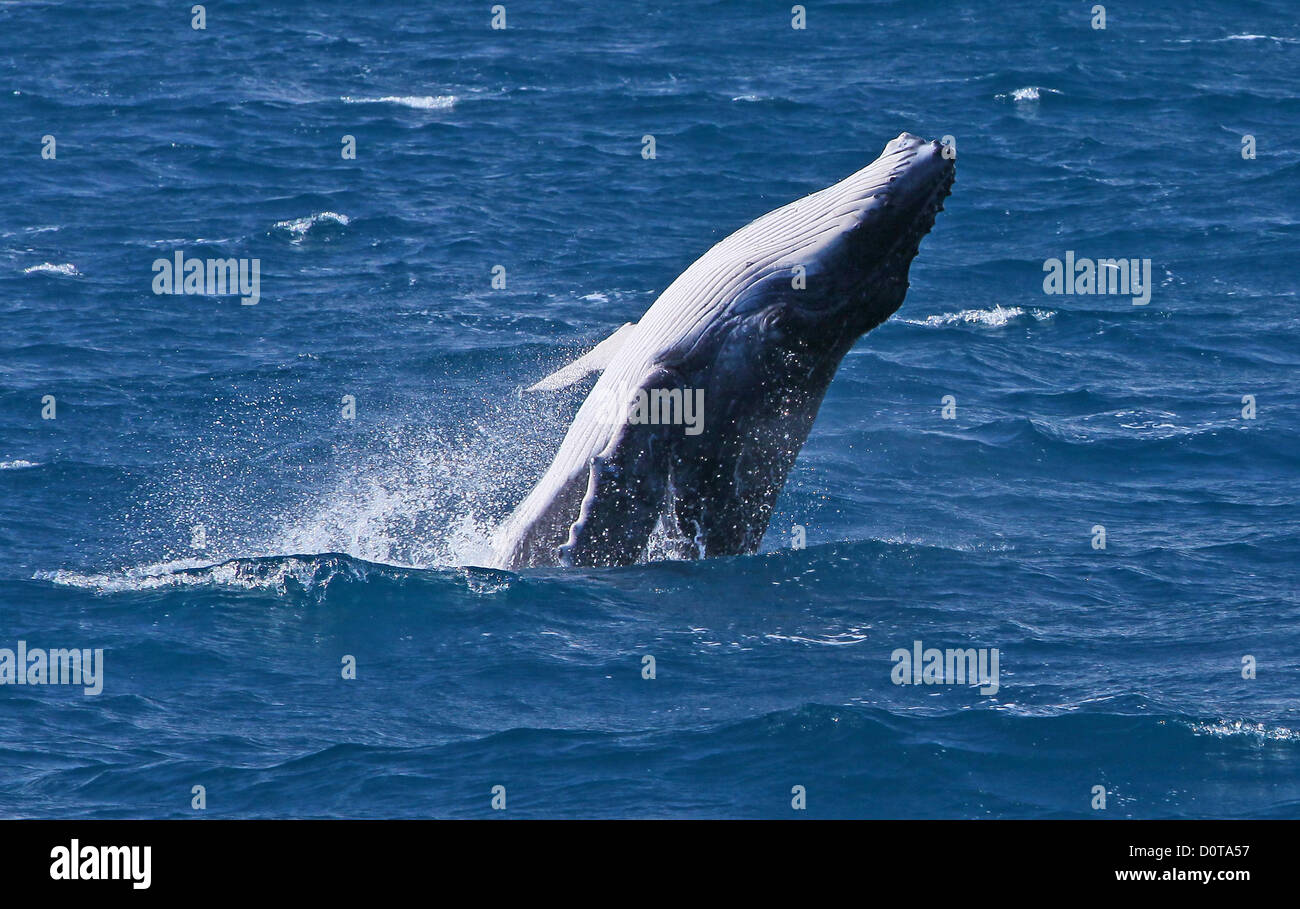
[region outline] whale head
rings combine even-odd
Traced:
[[[909,271],[923,237],[930,232],[955,179],[955,158],[937,141],[927,142],[906,132],[888,143],[879,157],[869,165],[814,196],[822,238],[802,254],[807,258],[807,296],[792,298],[791,303],[805,314],[834,321],[856,337],[880,324],[900,308],[909,285]]]
[[[779,335],[801,324],[804,330],[795,332],[806,339],[810,333],[849,342],[883,322],[901,306],[909,284],[909,270],[923,237],[930,231],[954,182],[955,156],[937,141],[928,142],[906,132],[886,144],[882,153],[870,164],[837,183],[771,212],[733,237],[751,248],[746,258],[763,262],[763,269],[751,272],[755,280],[738,296],[736,312],[763,316],[764,326]]]

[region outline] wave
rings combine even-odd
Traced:
[[[18,470],[39,467],[40,464],[22,459],[16,459],[7,461],[0,461],[0,470]]]
[[[24,269],[24,274],[46,274],[70,277],[81,277],[82,275],[73,263],[57,264],[45,262],[38,265],[28,267]]]
[[[1008,100],[1026,103],[1039,101],[1043,92],[1058,95],[1063,94],[1060,90],[1038,86],[1025,86],[1014,90],[1008,93],[997,93],[994,99],[1002,101]]]
[[[1219,38],[1211,39],[1198,39],[1190,38],[1178,39],[1177,43],[1185,44],[1192,43],[1220,43],[1230,41],[1247,41],[1266,40],[1278,43],[1295,44],[1300,43],[1300,38],[1255,34],[1235,34]]]
[[[354,583],[415,590],[418,602],[428,602],[428,587],[452,580],[457,587],[479,594],[493,594],[509,589],[524,575],[470,564],[415,566],[367,559],[340,552],[298,552],[293,554],[244,556],[217,559],[193,557],[170,558],[135,566],[100,570],[57,569],[36,571],[31,579],[102,595],[111,595],[200,588],[268,593],[292,600],[322,601],[332,589]],[[695,561],[660,559],[617,571],[615,575],[630,572],[690,572],[715,579],[732,574],[737,558],[750,564],[748,570],[777,581],[793,570],[804,571],[802,564],[835,566],[849,559],[932,556],[942,558],[949,554],[1006,551],[1007,545],[954,544],[903,538],[880,540],[842,540],[812,545],[801,551],[783,549],[754,555]],[[819,635],[765,634],[765,639],[813,645],[840,646],[861,643],[869,638],[870,626],[853,625],[843,630]],[[584,585],[592,579],[582,572],[561,571],[558,579]],[[801,560],[800,567],[790,568],[790,559]],[[551,576],[544,569],[539,577]]]
[[[839,646],[854,645],[867,642],[871,637],[867,629],[851,628],[844,631],[831,633],[819,636],[811,636],[775,633],[764,634],[764,638],[775,641],[780,641],[817,646]]]
[[[1249,34],[1234,34],[1221,39],[1215,39],[1219,41],[1240,40],[1269,40],[1284,43],[1300,43],[1300,38],[1283,37],[1267,35]]]
[[[290,556],[235,559],[215,564],[198,559],[175,559],[107,572],[83,572],[64,570],[36,572],[34,579],[47,581],[62,586],[84,589],[103,594],[148,591],[168,588],[214,586],[287,593],[292,587],[304,590],[324,589],[339,573],[350,571],[353,564],[364,564],[339,556]],[[364,568],[354,574],[365,577]]]
[[[387,96],[371,98],[344,96],[340,99],[345,103],[354,104],[377,104],[382,103],[393,104],[419,110],[445,110],[453,108],[458,99],[453,95],[442,95],[440,96]]]
[[[774,705],[760,713],[741,715],[722,704],[700,711],[696,726],[661,718],[623,725],[566,723],[546,715],[495,730],[460,711],[450,718],[433,713],[418,734],[406,734],[400,720],[382,734],[346,739],[339,732],[294,742],[257,763],[243,756],[266,748],[255,722],[230,730],[201,723],[194,753],[165,754],[147,766],[149,786],[134,795],[133,811],[181,818],[189,806],[152,799],[190,783],[196,771],[225,779],[222,811],[238,817],[483,817],[492,812],[486,800],[462,797],[487,768],[508,768],[512,777],[528,780],[528,797],[511,806],[522,817],[790,817],[788,797],[772,798],[772,779],[796,781],[807,788],[809,813],[819,817],[944,818],[948,817],[1093,818],[1103,814],[1132,818],[1190,818],[1205,815],[1205,797],[1217,794],[1216,817],[1295,817],[1294,785],[1277,770],[1294,759],[1295,739],[1202,738],[1192,717],[1166,711],[1092,709],[1045,715],[1019,715],[989,708],[920,717],[915,710],[823,702]],[[124,765],[93,773],[80,764],[42,762],[39,748],[20,741],[6,755],[14,765],[34,767],[30,816],[100,816],[122,810],[119,795],[108,784],[126,772]],[[1093,781],[1106,785],[1107,811],[1093,811],[1090,798]],[[159,725],[151,710],[147,732],[169,744],[179,733]],[[133,752],[88,758],[125,764]],[[924,780],[924,793],[899,781]],[[191,724],[183,727],[188,741],[196,736]]]
[[[347,227],[351,222],[350,216],[330,211],[325,211],[305,217],[280,221],[274,224],[272,229],[286,232],[294,237],[294,242],[300,242],[315,228],[322,225],[335,225],[341,227]]]
[[[1052,319],[1056,313],[1047,310],[1033,309],[1027,310],[1021,307],[1005,307],[999,304],[991,309],[973,309],[928,316],[921,320],[905,319],[899,320],[908,324],[932,327],[960,324],[974,324],[992,327],[1002,327],[1023,316],[1030,315],[1037,321],[1046,321]]]
[[[1046,441],[1065,450],[1073,450],[1076,446],[1109,445],[1125,449],[1152,443],[1183,443],[1194,438],[1209,437],[1226,430],[1239,429],[1238,422],[1227,418],[1217,421],[1204,421],[1192,424],[1180,424],[1176,414],[1157,410],[1120,410],[1049,419],[1022,417],[997,419],[969,429],[970,434],[994,444],[1031,445],[1038,441]]]
[[[236,558],[214,563],[192,558],[168,560],[114,571],[85,572],[72,570],[37,571],[32,579],[101,594],[137,593],[180,588],[214,588],[271,593],[281,597],[321,602],[331,587],[351,583],[405,586],[422,580],[433,581],[454,578],[475,593],[494,593],[508,588],[515,576],[507,572],[476,568],[444,569],[419,569],[369,562],[337,553]]]
[[[1270,727],[1261,723],[1238,720],[1209,723],[1188,723],[1194,734],[1218,737],[1243,736],[1252,737],[1261,741],[1300,742],[1300,731],[1282,727]]]

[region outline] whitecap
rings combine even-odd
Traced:
[[[301,218],[285,220],[276,223],[272,228],[286,231],[299,240],[306,236],[308,232],[318,225],[323,224],[336,224],[342,226],[347,226],[351,219],[346,215],[330,211],[325,211]]]
[[[37,580],[45,580],[61,586],[85,589],[102,594],[145,591],[182,587],[224,587],[269,591],[284,595],[292,588],[311,589],[324,586],[343,569],[316,559],[292,557],[269,560],[233,560],[219,564],[193,559],[178,559],[129,568],[116,572],[37,571],[32,577]]]
[[[991,309],[970,309],[957,312],[928,316],[922,320],[902,319],[909,324],[936,327],[957,324],[977,324],[992,327],[1003,327],[1015,319],[1029,315],[1039,322],[1051,319],[1055,314],[1050,311],[1035,309],[1026,310],[1020,307],[1005,307],[999,304]]]
[[[101,593],[142,590],[181,585],[185,583],[187,576],[180,573],[186,570],[208,566],[212,563],[193,559],[178,559],[125,569],[119,572],[86,573],[67,570],[47,571],[38,571],[32,576],[36,580],[44,580],[63,586],[94,590]]]
[[[387,96],[371,98],[344,96],[340,99],[345,103],[356,103],[360,104],[375,103],[390,103],[414,109],[427,110],[442,110],[451,109],[457,101],[456,95],[442,95],[440,96]]]
[[[29,267],[24,269],[24,274],[45,274],[58,275],[72,277],[80,277],[82,275],[73,263],[58,264],[47,262],[41,264]]]
[[[828,632],[822,635],[808,635],[773,633],[764,634],[763,637],[768,640],[823,646],[842,646],[859,644],[868,640],[870,635],[867,629],[857,628],[851,628],[845,631],[837,632]]]
[[[38,463],[29,461],[22,459],[16,459],[7,461],[0,461],[0,470],[16,470],[33,468],[40,466]]]
[[[1193,733],[1222,737],[1245,735],[1263,740],[1300,742],[1300,732],[1284,727],[1269,727],[1259,723],[1238,720],[1236,721],[1223,721],[1216,723],[1190,723]]]
[[[1043,92],[1051,94],[1062,94],[1059,90],[1037,86],[1028,86],[1015,89],[1009,93],[1000,93],[995,96],[995,100],[1011,100],[1017,102],[1034,102],[1039,101]]]
[[[1214,40],[1219,41],[1250,40],[1269,40],[1281,43],[1300,43],[1300,39],[1296,38],[1253,34],[1235,34],[1219,39]]]

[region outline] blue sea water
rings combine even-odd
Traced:
[[[0,686],[0,815],[12,817],[490,817],[493,786],[507,787],[506,817],[1288,817],[1300,816],[1300,451],[1300,323],[1296,297],[1300,229],[1300,22],[1290,1],[1109,4],[1105,30],[1092,28],[1091,2],[808,2],[806,30],[792,29],[788,2],[506,2],[507,29],[492,30],[490,4],[209,3],[205,30],[191,28],[190,3],[0,3],[0,646],[103,648],[103,693],[67,686]],[[905,306],[845,358],[758,556],[598,570],[482,570],[489,533],[547,466],[581,394],[538,400],[519,391],[641,312],[697,255],[751,219],[863,167],[901,130],[957,142],[957,185],[915,264]],[[154,295],[152,262],[183,254],[261,259],[261,298]],[[1152,298],[1044,295],[1043,261],[1066,255],[1151,259]],[[894,684],[892,653],[917,641],[934,648],[998,648],[1000,686]]]

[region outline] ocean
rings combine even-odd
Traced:
[[[199,25],[189,3],[0,3],[0,566],[0,817],[1268,818],[1300,816],[1300,315],[1297,311],[1300,175],[1300,22],[1287,1],[1109,4],[1102,29],[1089,2],[839,2],[747,2],[504,2],[505,29],[490,4],[210,3]],[[956,148],[957,184],[913,266],[905,305],[845,358],[757,555],[597,569],[485,569],[491,532],[545,470],[584,392],[536,396],[522,390],[641,313],[690,262],[751,219],[861,169],[904,129]],[[155,294],[155,263],[176,256],[259,261],[259,294]],[[1149,262],[1148,294],[1045,293],[1046,263],[1068,257]],[[100,651],[97,685],[17,684],[24,649]],[[997,664],[996,677],[925,679],[903,656],[972,648]]]

